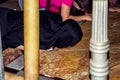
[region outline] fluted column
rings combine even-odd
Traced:
[[[90,61],[90,68],[91,80],[108,80],[107,78],[109,73],[108,68],[109,70],[108,63],[108,55],[109,47],[108,32],[108,27],[107,29],[108,25],[108,0],[93,0],[93,11],[92,16],[93,14],[92,21],[92,33],[90,43],[91,58]]]
[[[0,30],[0,80],[4,80],[4,73],[3,60],[2,49],[1,36],[1,28]]]
[[[25,67],[24,73],[26,74],[24,76],[25,80],[38,80],[39,76],[39,39],[40,41],[39,36],[39,0],[24,0],[24,47],[25,45],[24,49],[25,47],[24,54],[25,59],[24,63]]]

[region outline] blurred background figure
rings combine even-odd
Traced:
[[[109,0],[109,11],[114,12],[120,12],[120,0]]]

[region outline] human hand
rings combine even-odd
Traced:
[[[112,12],[120,12],[120,8],[109,8],[109,11]]]
[[[85,15],[84,18],[86,21],[92,21],[92,16],[88,15]]]

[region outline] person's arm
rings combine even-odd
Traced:
[[[72,19],[79,22],[80,21],[84,20],[91,21],[91,16],[89,15],[76,16],[74,16],[70,15],[70,7],[66,6],[68,5],[62,4],[61,9],[61,14],[63,21],[67,20],[68,19]]]
[[[89,15],[87,15],[75,16],[70,15],[69,18],[70,19],[74,19],[74,20],[79,22],[80,21],[86,20],[87,21],[91,21],[92,19],[93,18]]]
[[[70,7],[66,6],[68,5],[62,4],[61,8],[61,12],[62,20],[64,21],[69,18],[70,14]]]
[[[120,12],[120,8],[116,7],[115,8],[113,7],[109,7],[109,11],[112,12]]]

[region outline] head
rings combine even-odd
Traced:
[[[80,10],[79,10],[76,8],[75,8],[74,4],[71,9],[71,14],[76,15],[84,15],[86,13],[84,12],[91,13],[92,13],[92,0],[74,0],[77,4],[79,6]]]
[[[75,0],[75,1],[81,9],[85,10],[83,11],[90,13],[88,12],[92,12],[92,0]]]

